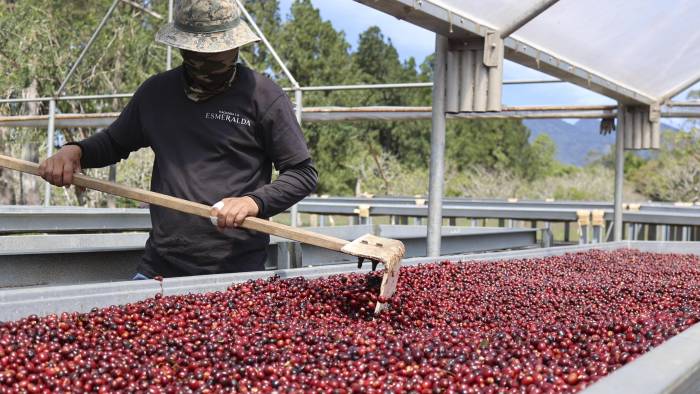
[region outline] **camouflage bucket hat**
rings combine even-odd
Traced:
[[[176,0],[174,22],[163,26],[156,35],[156,41],[171,46],[192,51],[209,53],[227,51],[260,40],[247,24],[241,17],[241,11],[234,0]]]

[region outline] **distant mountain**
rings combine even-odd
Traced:
[[[590,151],[602,153],[607,152],[614,145],[615,139],[615,133],[603,136],[599,132],[600,121],[596,119],[581,119],[572,124],[559,119],[526,119],[522,122],[531,132],[530,141],[534,140],[537,136],[544,133],[549,135],[555,143],[557,147],[557,159],[563,163],[579,166],[585,165]],[[676,131],[679,129],[667,124],[662,123],[661,127],[663,131],[668,129]]]

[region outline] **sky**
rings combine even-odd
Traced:
[[[324,20],[330,20],[336,29],[344,31],[347,39],[354,50],[356,48],[359,34],[368,28],[375,25],[380,27],[384,35],[390,39],[403,60],[413,56],[419,65],[434,50],[434,33],[350,0],[312,0],[313,5],[320,10],[321,16]],[[568,83],[559,84],[515,85],[504,85],[503,99],[504,105],[580,105],[615,104],[614,100]],[[504,80],[529,79],[551,79],[552,77],[514,63],[507,61],[504,67]],[[281,14],[284,19],[288,14],[292,0],[280,0]],[[394,81],[398,82],[413,82],[411,81]]]

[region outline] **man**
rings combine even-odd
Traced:
[[[177,276],[263,270],[269,236],[237,227],[249,216],[267,218],[283,211],[312,192],[316,187],[317,175],[290,101],[280,87],[267,78],[236,62],[239,48],[259,39],[240,16],[240,12],[233,0],[181,0],[176,5],[175,22],[163,27],[156,36],[157,41],[179,48],[183,58],[182,66],[154,76],[143,83],[115,122],[108,128],[82,141],[67,144],[39,166],[44,179],[58,186],[71,185],[73,173],[83,168],[103,167],[127,158],[130,152],[150,146],[155,154],[151,185],[154,191],[210,205],[220,202],[211,212],[217,219],[218,230],[206,219],[155,206],[150,207],[152,228],[136,277]],[[279,177],[270,184],[273,163],[280,172]]]

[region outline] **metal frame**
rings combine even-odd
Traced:
[[[444,145],[444,110],[439,110],[441,95],[435,94],[442,89],[429,82],[423,83],[301,87],[241,2],[236,0],[244,16],[259,36],[293,86],[284,90],[294,92],[295,112],[298,121],[343,121],[377,119],[433,119],[433,148],[431,157],[430,204],[433,213],[429,219],[432,229],[428,234],[435,234],[435,226],[439,226],[441,216],[438,208],[441,204],[443,160],[439,145]],[[615,99],[624,104],[653,104],[655,99],[594,72],[571,63],[554,54],[533,47],[509,36],[515,31],[555,4],[558,0],[542,0],[519,17],[514,19],[497,34],[504,40],[506,58],[562,79],[563,80],[517,81],[503,82],[507,84],[570,82]],[[361,3],[431,30],[446,39],[483,37],[496,31],[431,0],[400,0],[381,2],[366,0],[355,0]],[[68,81],[120,1],[135,7],[129,0],[114,0],[76,60],[73,64],[53,97],[32,99],[3,99],[0,103],[42,101],[49,101],[49,114],[45,117],[0,117],[0,124],[4,126],[47,126],[47,153],[52,154],[55,127],[89,126],[96,127],[108,125],[114,117],[109,114],[93,114],[92,118],[66,114],[56,115],[56,101],[72,99],[99,99],[131,96],[126,94],[80,96],[61,96]],[[303,91],[366,89],[421,88],[433,87],[433,108],[429,110],[419,107],[400,109],[388,107],[378,108],[303,108]],[[533,107],[519,110],[507,109],[501,113],[460,114],[448,115],[453,118],[609,118],[617,116],[614,109],[585,110],[541,108]],[[662,116],[673,117],[700,117],[700,108],[687,105],[683,111],[671,110],[672,103],[668,102],[668,107]],[[663,99],[666,100],[696,82],[699,78],[677,87]],[[616,193],[615,206],[619,219],[622,197],[621,191]],[[50,205],[51,188],[47,183],[44,204]],[[616,191],[618,191],[621,167],[616,162]],[[171,68],[172,50],[168,45],[166,68]],[[168,1],[168,21],[172,21],[172,0]],[[297,225],[296,205],[293,210],[292,224]],[[439,241],[433,241],[432,251],[439,251]],[[162,17],[142,9],[155,17]]]
[[[19,206],[0,206],[0,234],[39,233],[73,233],[115,231],[149,231],[151,226],[149,211],[144,209],[63,207]],[[605,222],[612,223],[615,213],[613,204],[594,202],[565,202],[528,201],[514,202],[494,200],[475,200],[456,198],[446,198],[442,207],[443,217],[451,219],[451,224],[442,228],[443,231],[457,224],[455,219],[498,219],[509,225],[515,221],[570,223],[576,222],[578,210],[602,210]],[[415,198],[377,198],[373,199],[333,197],[327,198],[310,197],[298,203],[298,211],[311,215],[319,215],[323,218],[334,215],[357,218],[356,210],[361,205],[369,206],[367,222],[373,217],[386,216],[392,218],[391,223],[408,223],[408,218],[425,218],[428,214],[427,206],[417,204]],[[700,206],[685,207],[668,204],[641,204],[638,211],[625,210],[621,219],[626,225],[635,224],[639,229],[646,228],[651,232],[645,237],[655,241],[659,233],[662,240],[669,240],[671,235],[677,239],[676,233],[663,231],[671,225],[682,229],[685,239],[698,239],[700,228]],[[563,241],[568,243],[571,239],[565,233]],[[612,227],[608,226],[606,240]]]
[[[606,77],[601,74],[575,64],[554,53],[538,48],[509,36],[504,41],[506,59],[534,69],[612,98],[623,103],[648,105],[657,101],[656,99],[625,85]],[[429,0],[414,1],[410,0],[377,1],[373,0],[354,0],[357,2],[417,25],[450,38],[466,39],[485,36],[488,31],[499,30],[482,24],[468,16],[447,8],[435,1]]]
[[[690,80],[685,82],[674,88],[665,94],[663,96],[660,101],[661,102],[665,103],[680,93],[689,88],[700,81],[700,73],[694,77]]]
[[[166,70],[170,70],[172,67],[172,47],[168,45],[167,47],[166,45]],[[173,19],[173,0],[168,0],[168,23],[172,23]]]
[[[427,238],[427,256],[439,256],[441,247],[442,207],[442,203],[444,184],[444,163],[446,136],[446,113],[445,106],[446,78],[446,64],[448,52],[448,38],[439,34],[435,34],[435,63],[433,71],[432,108],[431,147],[429,171],[429,187],[428,196],[429,204]]]
[[[163,19],[163,16],[156,12],[132,0],[121,0],[121,1],[150,15],[157,19]],[[169,0],[169,3],[172,4],[172,0]],[[167,22],[171,22],[170,18]]]
[[[54,94],[54,98],[55,97],[61,96],[66,85],[69,80],[77,67],[82,61],[85,55],[92,45],[116,7],[120,2],[122,0],[114,0],[95,30],[78,57],[71,67],[66,75],[63,80],[60,86]]]
[[[37,234],[0,237],[0,290],[9,287],[15,288],[42,285],[60,285],[93,282],[103,282],[129,279],[135,271],[148,237],[148,232],[122,232],[118,233],[78,234]],[[537,229],[524,229],[453,227],[445,227],[442,232],[443,254],[471,253],[528,248],[538,247]],[[267,248],[268,254],[267,269],[280,269],[337,264],[357,264],[357,258],[337,252],[272,236]],[[401,240],[406,248],[405,258],[426,256],[426,226],[366,225],[307,228],[311,231],[348,240],[354,239],[368,233],[380,236]]]
[[[302,123],[302,93],[300,85],[288,69],[285,64],[279,56],[262,31],[243,5],[240,0],[234,0],[245,17],[251,25],[282,70],[291,83],[295,94],[295,113],[297,121],[300,126]],[[298,216],[296,204],[292,207],[291,214],[291,225],[296,228],[299,225],[298,220]]]
[[[302,90],[297,90],[295,94],[296,100],[300,103],[295,110],[297,118],[305,122],[349,121],[376,120],[425,120],[432,119],[432,112],[431,107],[407,107],[385,106],[357,107],[305,107],[301,106]],[[470,112],[451,114],[447,114],[447,119],[561,119],[565,118],[580,119],[611,119],[617,116],[617,106],[599,105],[601,106],[562,106],[558,107],[544,106],[506,107],[500,112]],[[118,117],[119,113],[64,113],[54,115],[55,127],[107,127]],[[51,114],[46,115],[12,116],[0,116],[0,127],[48,127]],[[700,118],[700,104],[685,103],[677,106],[672,102],[662,108],[661,117],[666,118]],[[107,98],[111,95],[97,95],[93,98]],[[112,95],[116,97],[128,97],[128,95]],[[65,98],[60,98],[52,101],[59,101]],[[25,102],[42,100],[24,100]]]
[[[384,89],[425,88],[432,88],[433,82],[414,82],[412,83],[396,83],[374,84],[333,85],[309,86],[300,86],[299,90],[304,91],[330,91],[343,90]],[[81,95],[65,95],[58,97],[9,98],[0,98],[0,104],[30,102],[47,102],[52,99],[59,101],[74,100],[91,100],[121,98],[128,98],[132,97],[134,93],[115,93],[113,94]],[[511,80],[503,81],[503,85],[541,84],[554,83],[563,83],[567,82],[557,79],[523,79],[521,80]],[[294,87],[283,87],[282,91],[295,91]],[[680,103],[669,103],[669,105],[680,105]]]
[[[514,19],[504,28],[499,32],[502,39],[503,39],[509,36],[552,6],[560,0],[540,0],[540,2],[531,8],[525,13],[521,17]]]
[[[616,131],[615,154],[615,167],[614,190],[614,212],[613,229],[614,233],[613,238],[614,241],[622,241],[623,230],[622,226],[623,222],[622,215],[623,193],[624,177],[624,131],[622,127],[618,127]],[[617,124],[620,125],[620,120],[622,105],[618,109],[618,120]]]

